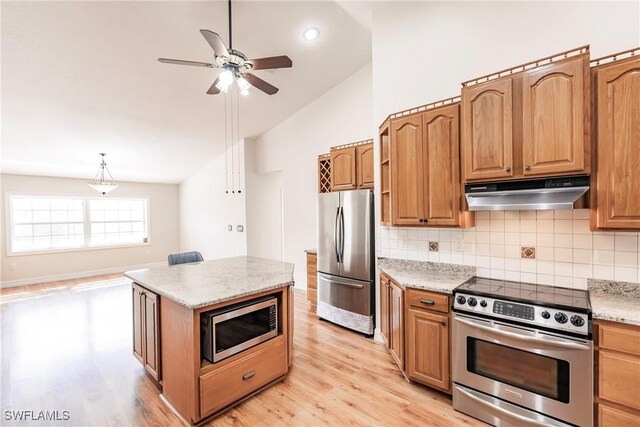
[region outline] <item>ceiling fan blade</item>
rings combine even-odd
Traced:
[[[158,61],[162,63],[173,64],[178,65],[182,65],[197,66],[202,67],[213,68],[213,64],[195,61],[181,60],[165,58],[159,58]]]
[[[214,51],[215,55],[223,57],[229,57],[229,53],[222,40],[220,36],[216,33],[205,29],[200,30],[201,33],[207,41]]]
[[[277,56],[264,58],[254,59],[249,60],[253,65],[252,69],[255,70],[271,69],[286,68],[292,68],[292,63],[291,59],[287,56]]]
[[[254,87],[270,95],[277,93],[279,89],[254,75],[249,73],[244,74],[244,76],[249,83]]]
[[[209,89],[208,88],[207,94],[212,95],[219,94],[220,92],[220,90],[215,86],[217,85],[219,81],[219,77],[217,77]]]

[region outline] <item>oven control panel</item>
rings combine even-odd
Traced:
[[[500,319],[506,319],[556,330],[579,334],[587,336],[589,332],[589,323],[587,314],[534,305],[530,305],[475,295],[456,293],[453,306],[454,309],[472,313],[477,313]]]

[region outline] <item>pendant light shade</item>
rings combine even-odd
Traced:
[[[119,186],[116,183],[108,169],[104,158],[106,154],[104,153],[99,153],[101,156],[101,163],[98,171],[95,177],[88,185],[92,188],[101,193],[105,195]]]

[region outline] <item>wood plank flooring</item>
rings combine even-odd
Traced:
[[[84,279],[65,284],[53,283],[0,293],[2,331],[0,404],[2,411],[2,425],[63,425],[86,426],[180,425],[179,421],[160,399],[157,387],[131,353],[132,339],[130,285],[121,275]],[[393,362],[384,345],[318,319],[311,311],[302,291],[295,291],[295,314],[294,361],[288,378],[206,424],[212,426],[267,426],[286,425],[309,426],[323,425],[452,426],[486,426],[480,422],[453,410],[447,396],[407,382]],[[69,411],[69,421],[15,421],[6,419],[6,410]]]

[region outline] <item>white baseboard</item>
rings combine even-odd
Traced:
[[[153,263],[115,267],[88,271],[69,273],[54,275],[29,278],[4,281],[0,282],[0,288],[6,288],[43,283],[56,281],[77,279],[101,275],[107,274],[118,273],[132,270],[148,268],[166,265],[166,262],[157,262]]]

